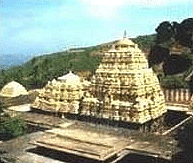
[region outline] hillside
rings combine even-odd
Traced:
[[[101,58],[99,54],[104,50],[108,49],[110,44],[111,44],[117,41],[112,42],[103,44],[95,46],[72,49],[62,52],[46,55],[35,57],[25,63],[21,65],[12,67],[8,69],[1,70],[1,82],[0,84],[1,88],[7,83],[14,80],[20,83],[25,86],[28,90],[36,88],[42,88],[48,81],[63,75],[70,70],[88,79],[90,78],[96,69],[100,62]],[[147,54],[150,48],[154,43],[156,34],[150,35],[141,36],[131,39],[138,45],[141,50]]]
[[[101,47],[97,46],[93,47],[89,47],[81,51],[81,53],[79,49],[75,49],[68,51],[50,54],[49,55],[45,55],[32,58],[31,60],[23,64],[18,66],[14,66],[8,69],[3,70],[2,68],[1,73],[1,88],[7,83],[13,80],[14,80],[20,83],[25,86],[28,90],[30,89],[39,88],[43,87],[47,82],[47,81],[62,75],[66,73],[70,70],[77,72],[79,72],[87,70],[92,73],[96,68],[100,60],[100,56],[91,56],[91,54],[97,52],[98,50],[99,52]]]

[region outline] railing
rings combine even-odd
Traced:
[[[162,89],[165,96],[165,101],[167,102],[182,103],[188,104],[190,102],[191,96],[189,89]]]

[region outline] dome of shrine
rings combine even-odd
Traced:
[[[58,80],[64,81],[67,85],[80,85],[80,77],[74,74],[70,71],[69,73],[61,77],[58,77]]]
[[[24,95],[28,94],[27,90],[20,84],[14,81],[13,81],[9,83],[4,86],[1,91],[1,96],[6,97],[16,97],[20,95]]]

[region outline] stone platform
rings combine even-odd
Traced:
[[[103,161],[113,156],[123,150],[127,145],[131,144],[131,140],[128,138],[129,139],[123,138],[119,138],[115,136],[102,133],[99,134],[95,132],[87,132],[81,129],[64,129],[57,128],[50,130],[46,131],[46,135],[44,137],[40,138],[33,142],[31,143],[38,146],[52,149],[76,155],[101,161]]]
[[[48,150],[53,150],[72,155],[81,157],[86,159],[90,159],[98,161],[105,161],[115,159],[115,160],[111,162],[115,162],[121,159],[127,155],[135,153],[140,154],[144,156],[149,156],[153,158],[158,159],[170,160],[173,154],[173,144],[170,143],[174,141],[169,137],[160,135],[150,134],[144,134],[130,131],[126,129],[124,131],[120,129],[112,129],[112,131],[108,129],[105,130],[104,126],[94,126],[86,124],[85,126],[81,123],[76,122],[71,124],[63,125],[62,124],[59,126],[50,130],[45,131],[45,133],[42,137],[38,138],[30,143],[37,146],[37,147],[44,148]]]

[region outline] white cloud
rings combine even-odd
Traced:
[[[91,16],[95,16],[96,17],[109,19],[110,18],[114,18],[116,16],[116,12],[117,12],[121,5],[123,5],[123,1],[125,0],[77,0],[83,3],[83,5],[85,5],[87,11]]]
[[[124,0],[79,0],[86,4],[93,5],[108,5],[112,6],[112,5],[116,6],[117,5],[123,5]]]
[[[97,5],[101,6],[100,5],[112,6],[129,5],[165,5],[169,4],[173,3],[171,4],[182,2],[188,3],[188,0],[77,0],[85,4],[90,5]]]
[[[121,11],[121,8],[134,5],[137,5],[149,8],[151,7],[155,8],[156,6],[163,5],[167,7],[167,6],[185,4],[185,5],[189,4],[189,0],[76,0],[82,3],[84,5],[86,9],[85,11],[91,16],[97,17],[101,19],[112,19],[116,18],[118,20],[120,17],[119,11]]]
[[[123,7],[134,5],[148,6],[165,5],[177,4],[180,2],[189,1],[187,0],[150,0],[76,0],[78,1],[82,3],[82,4],[86,6],[87,10],[91,16],[95,16],[101,18],[114,18],[117,16],[117,12]]]
[[[116,13],[118,9],[118,7],[114,6],[103,6],[105,5],[101,6],[97,5],[96,6],[92,6],[88,7],[88,10],[91,15],[101,18],[112,18],[116,16]]]

